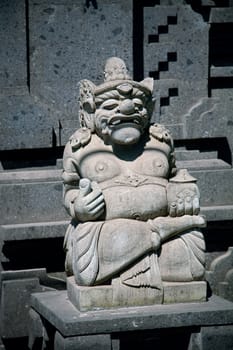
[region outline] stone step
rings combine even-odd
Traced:
[[[47,170],[17,171],[4,171],[0,173],[0,191],[1,225],[12,225],[25,223],[29,224],[39,222],[55,222],[70,219],[63,206],[62,201],[62,188],[61,169]],[[178,168],[187,168],[190,172],[197,180],[201,195],[201,202],[202,206],[213,207],[217,206],[232,205],[232,197],[230,189],[233,188],[233,172],[231,166],[227,163],[220,159],[203,159],[199,160],[195,160],[177,161]]]
[[[177,166],[177,168],[183,168],[193,170],[200,170],[198,171],[205,170],[225,169],[231,169],[231,165],[220,159],[196,159],[194,160],[186,160],[178,161],[176,162]]]
[[[6,241],[10,241],[38,239],[55,238],[64,237],[66,229],[69,223],[69,220],[65,220],[63,221],[37,222],[31,223],[12,224],[6,225],[1,225],[1,240]]]
[[[57,181],[61,181],[62,172],[61,169],[43,169],[43,171],[41,168],[34,170],[26,170],[8,171],[4,171],[0,172],[0,185],[3,184],[10,184],[29,183],[42,182]]]
[[[219,156],[218,155],[217,151],[203,152],[198,151],[200,150],[196,150],[176,149],[175,152],[175,156],[177,161],[186,161],[191,160],[210,159],[215,159]]]

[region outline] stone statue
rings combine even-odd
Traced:
[[[138,305],[156,302],[160,303],[164,302],[164,289],[173,286],[189,286],[188,296],[193,289],[192,283],[203,280],[205,256],[204,255],[205,245],[200,228],[205,226],[205,220],[199,213],[199,193],[196,181],[186,170],[176,170],[173,141],[169,131],[163,126],[158,124],[150,125],[154,102],[152,98],[153,78],[147,78],[140,82],[133,81],[130,77],[124,62],[118,58],[114,57],[107,60],[104,73],[105,82],[98,87],[88,80],[81,80],[80,85],[79,117],[81,127],[71,137],[64,150],[64,204],[72,219],[65,236],[66,261],[67,274],[74,277],[75,284],[82,287],[87,286],[89,291],[94,286],[111,288],[116,290],[114,299],[115,305],[129,305],[116,301],[123,299],[125,295],[133,300],[132,305]],[[202,298],[206,296],[204,289]]]

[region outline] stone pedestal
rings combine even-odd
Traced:
[[[29,324],[30,342],[30,349],[34,349],[33,345],[46,343],[50,345],[49,349],[60,350],[90,349],[101,350],[122,350],[131,348],[138,349],[167,348],[168,344],[179,344],[179,349],[196,350],[207,350],[211,349],[220,350],[228,349],[221,341],[221,347],[215,348],[209,336],[215,327],[222,326],[222,333],[226,327],[228,334],[227,342],[233,342],[233,335],[229,338],[229,329],[233,329],[233,303],[215,296],[211,297],[207,302],[183,303],[164,305],[154,305],[138,307],[118,308],[106,310],[83,312],[78,311],[69,300],[66,291],[37,293],[32,295],[31,308],[31,317],[33,321],[33,327]],[[208,342],[203,338],[207,334]]]
[[[122,284],[119,278],[113,279],[112,284],[110,285],[89,287],[79,286],[74,282],[74,277],[69,277],[67,280],[67,290],[69,299],[76,308],[81,311],[86,311],[119,307],[139,306],[159,304],[163,304],[193,302],[206,302],[207,286],[205,281],[199,281],[180,283],[182,282],[163,282],[163,289],[159,290],[155,288],[143,287],[139,288],[135,288]]]

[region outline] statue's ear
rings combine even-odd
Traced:
[[[154,79],[152,78],[148,78],[150,77],[146,78],[140,82],[140,84],[148,89],[151,93],[152,95],[153,91],[154,83]]]
[[[94,131],[94,114],[96,109],[94,96],[94,92],[95,86],[91,81],[87,80],[81,80],[79,84],[79,118],[80,124],[82,127],[86,127],[92,131]]]
[[[148,91],[150,91],[152,98],[149,98],[147,101],[147,109],[150,119],[152,116],[155,104],[155,98],[153,98],[153,96],[154,80],[155,79],[147,77],[149,78],[145,78],[142,82],[141,80],[140,85],[144,86]]]

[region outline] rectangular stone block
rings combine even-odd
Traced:
[[[233,346],[233,325],[228,325],[224,326],[203,327],[201,331],[202,339],[202,345],[204,350],[226,350],[231,350]]]
[[[219,206],[205,206],[201,208],[201,213],[205,215],[208,222],[209,221],[231,221],[233,216],[233,205],[223,205]],[[218,247],[215,248],[218,249]]]
[[[233,303],[218,297],[214,296],[206,302],[187,303],[160,305],[153,305],[141,307],[123,308],[118,308],[110,310],[102,310],[94,312],[86,312],[80,313],[68,299],[65,291],[60,292],[38,293],[33,294],[31,301],[33,307],[40,315],[48,320],[62,335],[67,337],[76,335],[97,334],[133,331],[138,331],[156,329],[160,330],[163,329],[197,326],[228,325],[233,323]]]
[[[194,170],[201,171],[205,170],[206,171],[211,170],[215,171],[218,170],[231,169],[231,165],[227,163],[221,159],[196,159],[194,160],[187,160],[177,161],[176,165],[177,165],[178,168],[186,168],[192,171]]]
[[[117,350],[112,348],[111,341],[111,336],[108,334],[89,335],[85,336],[73,337],[69,338],[63,337],[60,333],[56,332],[55,336],[54,347],[57,350],[93,350],[91,349],[100,350]]]
[[[48,112],[48,108],[46,105],[38,104],[36,102],[29,94],[22,96],[17,96],[13,95],[6,97],[0,95],[0,112],[1,116],[0,127],[0,138],[1,150],[42,148],[47,147],[52,147],[53,143],[53,131],[54,121],[57,117],[57,112]]]
[[[228,189],[233,188],[233,173],[232,169],[218,169],[214,170],[200,170],[190,171],[191,175],[193,175],[199,181],[197,182],[201,195],[201,206],[205,207],[206,206],[210,207],[213,206],[228,205],[232,205],[232,191]]]
[[[206,301],[207,295],[207,285],[205,281],[183,282],[185,283],[177,282],[163,282],[163,291],[159,291],[153,288],[135,288],[124,285],[120,283],[119,279],[114,279],[111,285],[89,286],[81,286],[77,285],[73,277],[68,277],[67,282],[67,288],[68,298],[77,309],[82,312],[115,308],[131,307],[160,304],[182,303],[189,302],[202,302]]]
[[[9,241],[23,240],[40,239],[64,237],[67,228],[69,224],[69,220],[65,221],[60,221],[40,222],[28,223],[14,224],[2,225],[1,227],[0,240]]]
[[[205,281],[196,281],[192,282],[181,283],[177,282],[164,282],[164,304],[188,302],[192,301],[195,302],[205,302],[207,297],[207,285]]]
[[[188,150],[177,148],[175,148],[175,156],[177,161],[187,161],[185,160],[192,161],[207,159],[217,159],[218,155],[217,156],[217,151],[201,152],[198,150]]]
[[[1,309],[1,336],[4,338],[13,338],[27,336],[28,331],[27,326],[28,315],[30,300],[30,293],[42,291],[43,288],[40,286],[38,278],[25,278],[27,279],[11,280],[2,282]]]
[[[65,287],[65,283],[58,279],[48,276],[45,269],[29,269],[27,270],[5,271],[1,273],[1,308],[0,318],[1,334],[2,338],[10,338],[25,337],[28,335],[29,309],[31,293],[47,291],[56,288],[61,289],[61,286]]]
[[[65,210],[62,205],[62,182],[49,182],[45,183],[41,182],[18,184],[4,184],[0,185],[1,211],[1,224],[30,223],[34,223],[40,221],[51,221],[64,220],[68,218]]]
[[[233,21],[233,10],[231,6],[231,8],[227,8],[227,7],[225,8],[212,8],[211,10],[210,19],[210,23],[232,23]]]
[[[113,293],[112,286],[98,286],[92,287],[78,286],[75,282],[73,277],[67,277],[67,290],[68,296],[73,305],[80,311],[95,310],[106,308],[107,309],[113,307]]]

